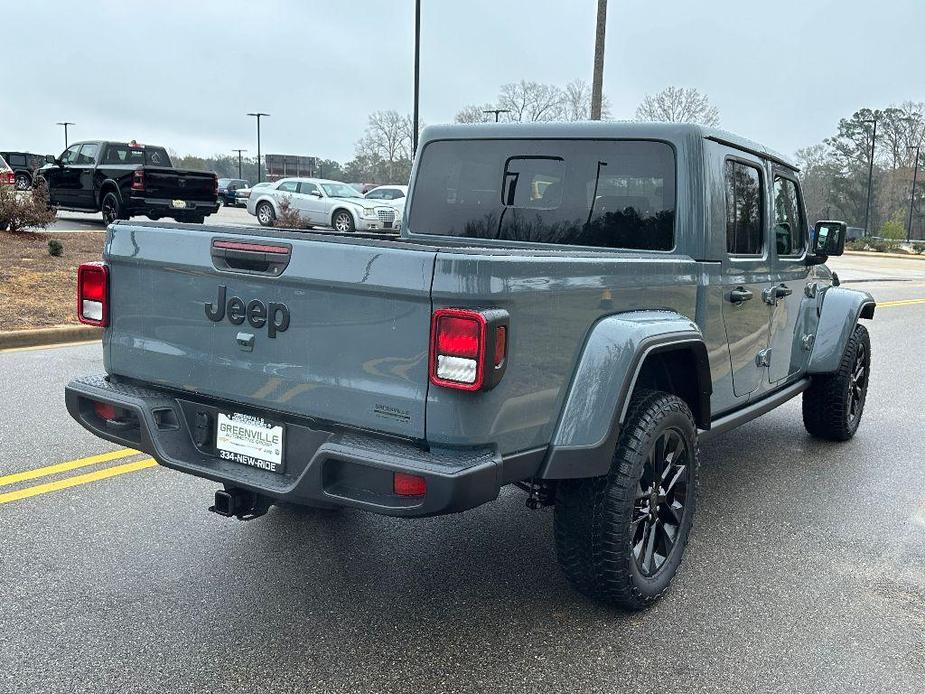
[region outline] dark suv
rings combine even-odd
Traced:
[[[0,151],[0,155],[9,165],[15,173],[15,185],[17,190],[28,190],[32,185],[35,171],[45,164],[47,160],[46,156],[26,152],[4,151]]]

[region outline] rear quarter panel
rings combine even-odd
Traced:
[[[698,263],[688,257],[664,254],[586,252],[581,255],[552,252],[533,256],[442,252],[437,255],[432,296],[434,308],[448,307],[505,309],[510,315],[507,370],[501,382],[489,392],[470,393],[430,386],[427,403],[427,440],[448,444],[497,443],[504,454],[548,445],[585,341],[595,323],[604,316],[645,308],[669,310],[693,319],[697,308]]]

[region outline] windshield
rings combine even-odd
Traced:
[[[224,178],[219,178],[217,182],[219,187],[226,187],[231,183],[232,179]]]
[[[330,197],[351,198],[362,198],[363,196],[359,192],[349,185],[341,183],[323,183],[320,184],[326,195]]]
[[[412,233],[532,242],[665,251],[674,248],[675,184],[674,150],[665,143],[646,141],[561,140],[436,140],[425,147],[419,164],[408,227]]]

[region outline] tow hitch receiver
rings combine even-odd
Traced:
[[[217,490],[215,494],[215,502],[213,506],[209,507],[209,511],[225,517],[234,517],[240,520],[251,520],[266,514],[272,503],[272,499],[248,491],[236,488]]]

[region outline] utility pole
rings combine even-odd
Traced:
[[[593,71],[590,120],[601,120],[602,112],[602,89],[604,62],[605,34],[607,6],[607,0],[598,0],[597,20]]]
[[[415,32],[414,55],[414,84],[413,107],[412,159],[416,152],[418,143],[419,121],[419,83],[420,61],[420,26],[421,0],[415,0]]]
[[[869,172],[867,198],[865,221],[865,235],[872,235],[869,226],[872,195],[872,177],[874,161],[875,147],[877,128],[877,118],[872,119],[866,119],[861,122],[873,124],[873,130],[871,142],[869,165]]]
[[[913,147],[907,147],[909,151],[915,150],[915,158],[913,179],[910,200],[910,204],[907,231],[907,242],[911,241],[912,228],[916,189],[919,158],[921,143]]]
[[[509,113],[511,109],[487,109],[482,111],[483,113],[488,114],[493,113],[495,116],[495,123],[499,122],[500,113]]]
[[[63,126],[64,128],[65,150],[68,148],[68,126],[77,124],[73,122],[69,122],[65,121],[66,122],[59,122],[56,124]]]
[[[260,112],[256,112],[245,114],[248,116],[256,118],[257,128],[257,162],[258,172],[257,181],[258,183],[262,182],[261,163],[261,134],[260,121],[261,117],[269,117],[271,114]]]
[[[243,149],[233,149],[232,151],[238,153],[238,161],[239,179],[243,179],[242,168],[242,153],[249,150]]]

